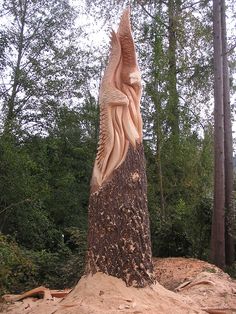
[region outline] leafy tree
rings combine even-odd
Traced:
[[[100,62],[82,47],[78,48],[78,40],[82,31],[74,28],[76,12],[67,1],[11,1],[2,2],[1,13],[3,18],[1,26],[1,49],[0,54],[1,70],[1,90],[0,98],[1,104],[0,169],[1,173],[0,184],[1,191],[0,206],[0,230],[5,234],[10,234],[19,245],[21,253],[26,259],[33,260],[33,268],[37,269],[29,280],[29,286],[33,288],[37,284],[49,284],[60,287],[72,285],[82,271],[86,240],[85,233],[87,226],[87,207],[90,175],[96,147],[94,144],[98,133],[97,103],[91,91],[91,86],[100,76]],[[80,248],[69,248],[67,244],[71,236],[65,230],[71,226],[83,235]],[[12,291],[20,291],[20,281],[26,283],[16,274],[16,281],[12,285]],[[55,273],[49,275],[53,267],[47,269],[46,265],[54,265]],[[63,269],[65,276],[58,276],[58,268]],[[9,265],[14,274],[13,265]],[[10,245],[9,250],[14,249]]]
[[[75,59],[77,55],[73,40],[74,36],[79,34],[73,28],[74,21],[76,16],[74,11],[67,0],[59,1],[47,1],[41,0],[36,2],[31,0],[25,0],[21,1],[13,0],[3,2],[1,10],[5,23],[2,24],[1,34],[4,45],[2,49],[2,61],[1,65],[3,69],[1,76],[1,102],[4,114],[3,116],[4,132],[6,134],[26,129],[35,132],[40,132],[43,128],[44,121],[43,112],[45,105],[52,102],[58,106],[64,102],[68,103],[73,96],[73,91],[77,90],[80,80]]]

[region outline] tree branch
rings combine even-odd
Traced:
[[[30,199],[27,199],[23,200],[19,202],[11,204],[8,206],[4,208],[0,211],[0,215],[7,210],[11,208],[25,203],[32,202],[32,200]]]
[[[225,54],[226,55],[233,51],[236,47],[236,43],[230,48],[228,48],[230,49],[226,51]]]
[[[195,5],[200,3],[204,1],[201,0],[199,1],[198,1],[194,3],[187,5],[181,8],[181,10],[184,10],[188,8],[193,8]]]
[[[144,6],[140,1],[140,0],[137,1],[138,3],[146,14],[150,17],[155,20],[158,19],[158,22],[167,28],[168,28],[168,24],[167,26],[158,16],[154,16],[148,11],[147,10]]]

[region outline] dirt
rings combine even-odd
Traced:
[[[153,258],[154,264],[155,274],[159,283],[167,289],[174,291],[178,286],[184,282],[194,279],[199,273],[206,272],[222,275],[225,273],[220,269],[214,265],[201,260],[191,258],[185,259],[187,258]]]
[[[154,285],[150,287],[139,289],[131,287],[127,287],[122,280],[100,273],[91,276],[83,277],[72,291],[67,293],[66,297],[60,298],[55,296],[63,296],[63,292],[51,294],[46,289],[41,299],[35,297],[28,297],[18,301],[13,301],[20,298],[15,296],[6,296],[4,301],[0,304],[0,312],[11,314],[84,314],[95,313],[100,314],[104,313],[111,314],[116,313],[155,314],[192,314],[196,313],[225,314],[236,314],[236,281],[232,279],[228,275],[218,268],[208,263],[196,259],[174,258],[166,258],[162,259],[154,259],[155,271],[158,282]]]

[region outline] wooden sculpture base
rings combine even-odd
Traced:
[[[88,250],[86,264],[86,274],[100,272],[123,279],[128,286],[143,287],[153,284],[154,280],[150,236],[149,218],[147,204],[147,185],[145,163],[143,148],[142,144],[135,149],[130,146],[125,160],[119,168],[114,171],[110,180],[106,181],[98,191],[90,194],[89,216]]]

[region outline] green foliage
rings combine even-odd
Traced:
[[[182,200],[176,205],[176,208],[169,208],[171,213],[166,218],[162,219],[159,211],[154,214],[151,214],[151,231],[153,250],[153,255],[166,257],[175,256],[181,256],[194,257],[206,260],[209,258],[209,249],[211,225],[212,201],[211,199],[206,199],[195,205],[194,204],[188,205]]]
[[[72,287],[80,278],[83,272],[84,262],[86,247],[86,240],[85,233],[75,228],[67,230],[67,242],[70,243],[70,248],[67,243],[61,242],[61,245],[56,252],[51,252],[44,250],[37,251],[35,250],[27,250],[21,247],[14,241],[0,234],[0,294],[9,293],[20,293],[27,290],[41,285],[52,288],[61,289],[68,287]],[[71,247],[73,243],[73,250]]]
[[[160,205],[161,200],[160,179],[158,175],[158,161],[155,153],[146,145],[147,168],[148,182],[148,195],[151,225],[151,231],[153,247],[153,254],[156,256],[191,256],[206,259],[209,257],[209,250],[212,208],[212,157],[211,153],[212,149],[211,134],[206,132],[204,140],[196,137],[197,136],[187,137],[178,144],[180,151],[176,153],[172,147],[162,148],[162,180],[164,191],[164,199],[165,211],[163,215]]]
[[[186,232],[187,240],[191,243],[191,247],[190,256],[195,257],[206,260],[209,259],[210,240],[211,232],[212,207],[212,198],[206,198],[199,201],[194,207],[190,207],[190,209],[187,213],[183,219]]]
[[[233,264],[233,265],[226,267],[225,271],[233,278],[236,279],[236,263]]]
[[[151,224],[152,235],[153,255],[155,256],[170,257],[185,256],[189,256],[190,252],[190,244],[187,238],[180,218],[177,214],[171,216],[165,220],[161,220],[157,221],[154,228]]]
[[[89,190],[89,183],[95,151],[95,139],[91,138],[85,133],[86,129],[82,125],[84,117],[74,111],[64,108],[57,117],[57,122],[54,126],[54,130],[47,137],[31,136],[27,138],[23,142],[16,137],[3,135],[0,139],[0,166],[2,175],[0,179],[0,186],[3,192],[0,199],[0,229],[5,234],[10,234],[14,241],[3,237],[0,247],[2,256],[1,289],[2,293],[9,292],[18,293],[36,286],[43,285],[58,288],[70,287],[76,283],[83,271],[83,266],[86,247],[87,213]]]
[[[28,258],[16,243],[1,234],[0,235],[0,294],[12,292],[20,292],[28,289],[33,287],[37,283],[35,279],[36,269],[35,265],[32,260]]]

